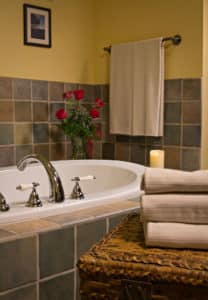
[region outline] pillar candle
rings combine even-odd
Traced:
[[[157,168],[164,168],[164,150],[151,150],[150,153],[150,167]]]

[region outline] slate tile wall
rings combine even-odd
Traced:
[[[60,108],[65,108],[66,104],[62,97],[64,91],[80,88],[85,89],[85,99],[83,100],[87,108],[91,107],[96,97],[104,99],[105,105],[101,112],[101,116],[96,122],[102,131],[102,139],[94,142],[94,153],[93,158],[100,159],[115,159],[129,161],[146,165],[149,165],[149,151],[152,149],[163,148],[165,151],[165,167],[172,168],[190,170],[200,169],[201,128],[201,80],[197,78],[195,79],[174,79],[165,81],[164,137],[160,138],[146,137],[142,136],[130,137],[122,135],[111,135],[109,132],[109,85],[94,85],[70,83],[53,82],[34,80],[0,77],[0,166],[6,166],[15,164],[21,157],[34,151],[45,156],[50,160],[69,159],[71,152],[70,140],[64,136],[63,132],[56,127],[57,121],[55,117],[55,111]]]
[[[85,90],[85,99],[83,100],[88,109],[91,107],[96,97],[104,95],[105,101],[108,100],[107,91],[109,87],[96,86],[92,85],[44,81],[13,78],[8,78],[0,77],[0,166],[7,166],[16,164],[20,158],[32,152],[36,152],[51,160],[69,159],[71,154],[71,146],[70,141],[55,125],[59,123],[55,116],[56,109],[65,108],[66,103],[63,99],[63,95],[64,91],[81,88]],[[102,158],[102,141],[97,141],[94,147],[94,158]],[[106,107],[101,116],[97,122],[99,127],[102,128],[102,120],[108,117],[108,108]]]

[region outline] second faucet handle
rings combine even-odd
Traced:
[[[83,199],[84,197],[84,193],[83,193],[79,184],[80,181],[91,180],[96,179],[96,177],[92,175],[88,175],[86,176],[78,176],[71,178],[71,181],[75,181],[75,185],[73,189],[70,197],[73,199]]]
[[[96,177],[92,175],[89,175],[85,176],[77,176],[72,178],[71,180],[74,181],[80,181],[91,180],[96,179]]]

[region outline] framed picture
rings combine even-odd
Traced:
[[[46,47],[50,48],[51,46],[51,10],[47,8],[40,7],[27,4],[23,4],[24,12],[24,44],[27,45],[42,47]]]

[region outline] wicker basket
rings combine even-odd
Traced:
[[[208,300],[208,252],[204,251],[175,249],[146,248],[144,244],[144,239],[142,226],[136,213],[127,217],[124,221],[79,259],[78,266],[80,277],[80,292],[82,300],[98,300],[102,299],[115,300],[119,299],[126,300],[130,299],[141,300],[157,299],[164,300]]]

